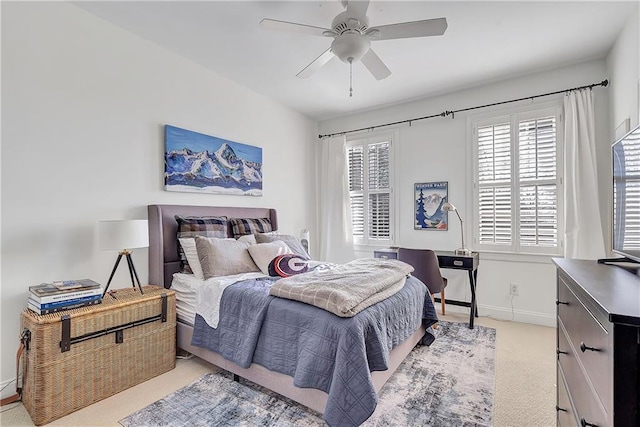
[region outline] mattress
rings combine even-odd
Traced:
[[[183,323],[193,326],[195,322],[195,318],[196,312],[195,308],[196,302],[196,293],[195,288],[202,284],[203,280],[197,279],[193,274],[175,273],[172,280],[171,289],[176,292],[176,304],[177,320]]]
[[[263,274],[258,272],[252,272],[226,276],[222,276],[210,278],[206,280],[198,279],[192,274],[178,273],[174,273],[171,287],[176,293],[176,302],[177,320],[192,326],[195,324],[195,319],[196,313],[201,315],[211,327],[216,328],[219,320],[219,310],[220,300],[225,288],[239,281],[261,277],[268,277]]]

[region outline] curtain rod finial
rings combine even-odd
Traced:
[[[607,87],[609,83],[609,81],[610,80],[606,79],[601,82],[601,83],[603,87]]]

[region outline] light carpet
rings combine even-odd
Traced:
[[[378,405],[373,415],[365,422],[365,426],[481,426],[491,426],[492,420],[495,373],[495,329],[479,326],[471,330],[463,323],[440,322],[436,331],[437,339],[430,347],[417,346],[381,390]],[[325,426],[321,415],[305,407],[246,380],[233,381],[230,374],[221,370],[207,375],[119,421],[124,427],[157,426]]]

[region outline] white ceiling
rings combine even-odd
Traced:
[[[321,119],[448,92],[489,82],[588,60],[605,57],[631,13],[636,13],[637,1],[547,1],[518,1],[498,2],[476,1],[372,1],[368,11],[369,27],[400,22],[446,17],[449,27],[443,36],[421,38],[372,41],[372,47],[393,73],[386,80],[376,81],[361,63],[353,64],[353,97],[349,98],[349,65],[334,59],[306,80],[295,75],[330,46],[331,38],[264,30],[258,25],[263,17],[329,28],[333,18],[344,9],[339,1],[93,1],[74,4],[114,24],[168,49],[242,85],[277,101],[314,119]]]

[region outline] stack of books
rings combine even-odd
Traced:
[[[29,309],[40,315],[53,313],[64,310],[68,310],[102,303],[102,288],[100,284],[90,279],[82,279],[80,280],[72,280],[49,283],[43,283],[39,285],[29,287],[28,306]]]

